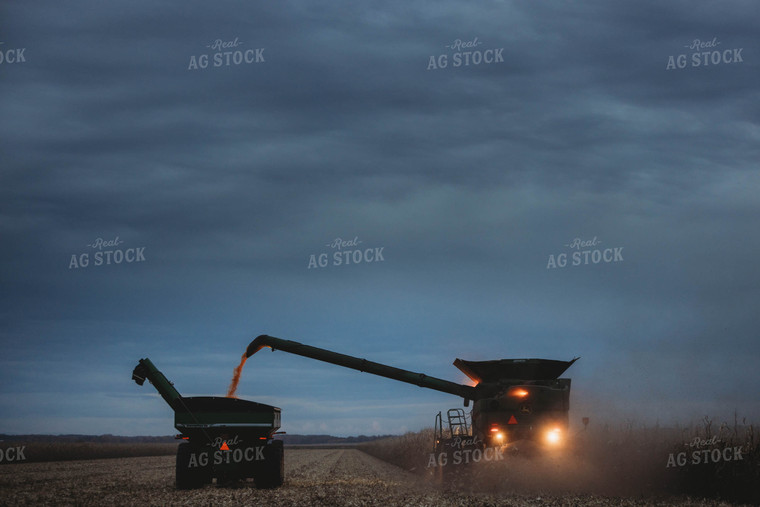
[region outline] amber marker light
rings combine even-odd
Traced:
[[[521,398],[525,397],[529,394],[527,390],[520,388],[515,388],[517,389],[512,389],[509,394],[513,396],[519,397]]]

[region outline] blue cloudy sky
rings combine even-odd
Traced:
[[[254,336],[267,333],[456,381],[466,380],[451,361],[535,357],[580,360],[571,368],[573,419],[688,422],[703,416],[760,420],[760,344],[759,193],[760,127],[760,13],[754,0],[704,1],[392,1],[369,5],[339,0],[328,2],[114,2],[34,0],[0,5],[0,311],[0,433],[173,434],[171,412],[150,386],[137,387],[129,378],[138,358],[150,357],[184,395],[223,395],[241,354]],[[458,398],[279,352],[263,351],[247,362],[238,395],[283,408],[283,431],[341,435],[400,433],[432,425],[436,411],[461,405]],[[381,249],[382,261],[334,265],[334,239],[356,239],[361,251]],[[134,261],[96,265],[94,244],[99,237]],[[618,258],[573,266],[572,252],[618,248]],[[455,52],[478,51],[488,62],[455,65]],[[228,46],[230,65],[214,66],[217,39]],[[308,268],[324,252],[328,266]],[[575,237],[597,245],[573,249]],[[192,67],[207,54],[207,68]],[[552,267],[563,253],[568,264]]]

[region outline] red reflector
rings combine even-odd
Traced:
[[[499,431],[498,427],[493,427],[489,430],[492,432],[497,432]]]
[[[510,420],[509,418],[508,424],[519,424],[514,416],[515,415],[511,415]]]

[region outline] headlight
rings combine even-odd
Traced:
[[[546,442],[552,445],[556,445],[560,444],[562,440],[562,436],[560,428],[555,428],[550,430],[546,433],[545,438]]]

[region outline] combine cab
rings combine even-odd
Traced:
[[[192,489],[211,483],[215,477],[218,484],[252,477],[258,488],[275,488],[283,483],[284,471],[283,442],[272,438],[280,426],[280,408],[235,398],[217,397],[183,397],[148,358],[140,360],[133,372],[132,379],[141,386],[147,378],[175,412],[175,428],[181,433],[176,437],[186,440],[178,446],[176,465],[176,485],[178,489]]]

